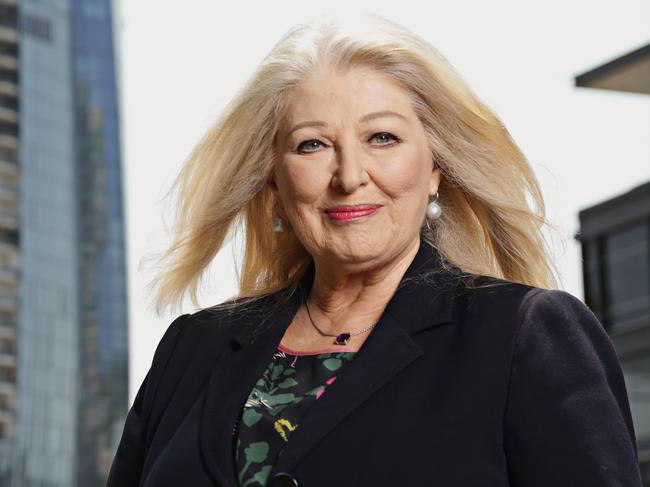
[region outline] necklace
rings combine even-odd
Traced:
[[[321,335],[327,336],[336,337],[334,343],[338,345],[346,345],[349,339],[354,336],[364,333],[372,329],[378,322],[375,323],[365,328],[360,331],[352,333],[348,332],[337,334],[332,334],[324,332],[317,326],[312,317],[307,300],[305,297],[304,301],[309,319],[311,323]]]

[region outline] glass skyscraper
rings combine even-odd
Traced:
[[[127,411],[128,358],[125,244],[113,8],[110,0],[0,0],[0,485],[10,487],[103,486]]]

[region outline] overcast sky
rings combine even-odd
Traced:
[[[578,211],[650,180],[650,96],[574,87],[574,76],[650,42],[650,2],[643,0],[596,1],[586,0],[536,2],[468,0],[426,2],[410,0],[390,1],[354,1],[355,8],[371,11],[395,20],[425,38],[445,55],[482,100],[500,117],[534,168],[546,198],[548,217],[562,232],[552,240],[564,290],[583,298],[580,249],[573,236],[578,229]],[[143,260],[169,243],[163,220],[170,222],[170,208],[163,206],[163,198],[193,146],[270,49],[290,27],[332,7],[339,10],[351,1],[222,2],[203,0],[140,0],[121,3],[117,12],[124,179],[126,206],[130,313],[130,403],[146,373],[161,336],[175,316],[156,317],[150,307],[151,297],[144,289],[152,275]],[[233,254],[228,248],[218,256],[209,274],[209,286],[202,294],[201,306],[210,306],[237,293]],[[188,303],[182,312],[194,312],[194,307]]]

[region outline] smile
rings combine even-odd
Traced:
[[[330,219],[337,221],[348,221],[370,216],[377,212],[383,205],[367,204],[362,204],[360,205],[348,205],[332,207],[325,210],[325,212]]]

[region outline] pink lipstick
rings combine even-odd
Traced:
[[[369,216],[377,212],[383,205],[369,204],[360,204],[358,205],[344,205],[331,207],[326,209],[325,212],[331,219],[338,221],[347,221],[361,218]]]

